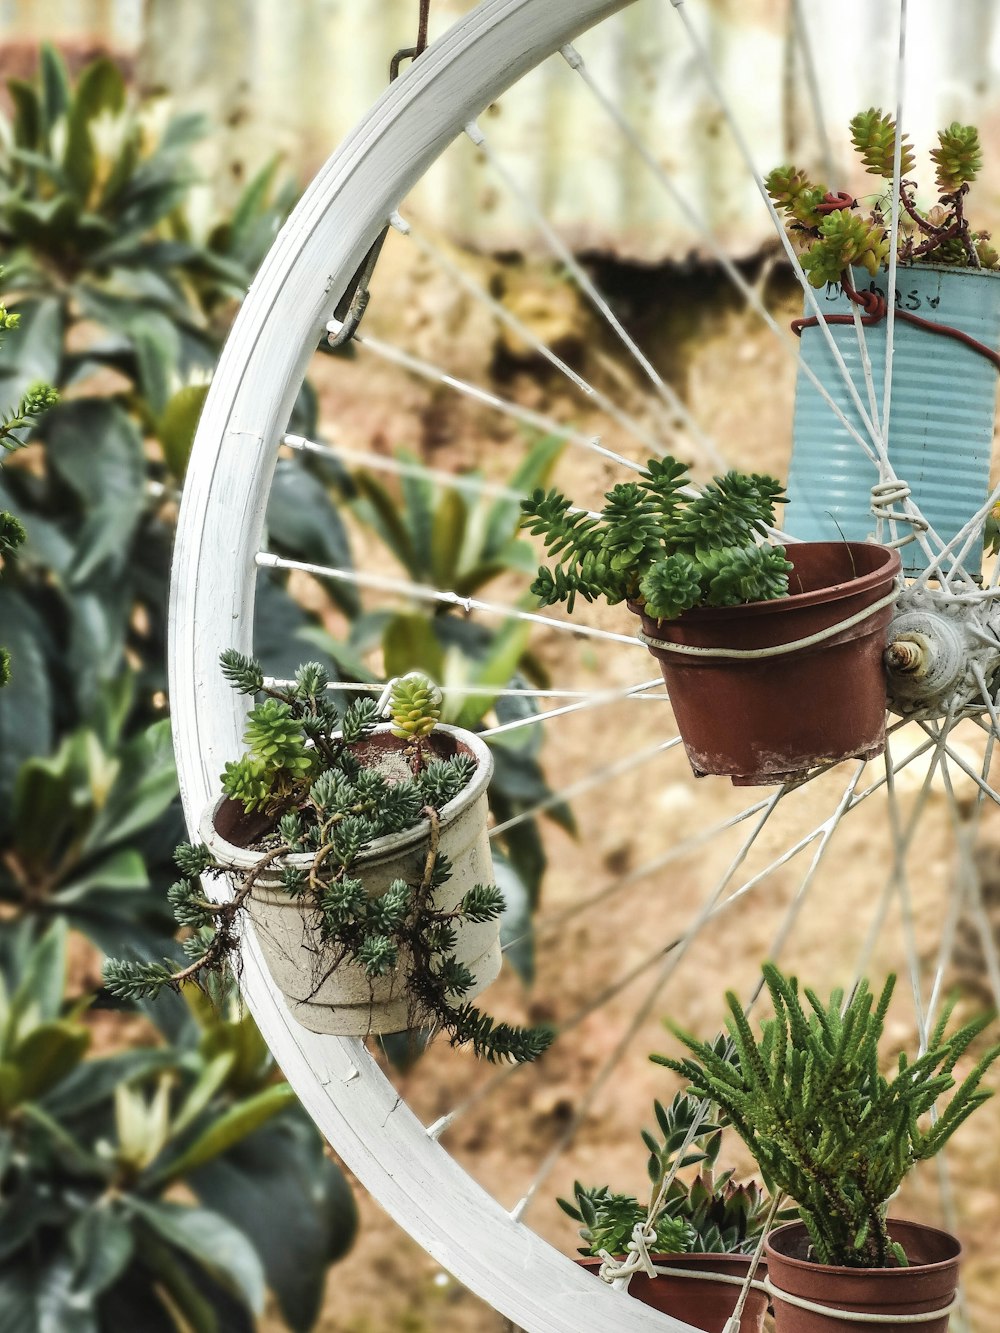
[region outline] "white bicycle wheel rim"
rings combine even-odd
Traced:
[[[175,749],[186,820],[192,829],[214,792],[219,770],[239,750],[245,709],[218,672],[218,655],[226,647],[251,652],[257,551],[280,437],[313,350],[350,278],[400,199],[465,125],[522,75],[577,35],[632,0],[486,0],[391,87],[321,171],[289,220],[255,279],[220,360],[191,454],[178,526],[171,585],[169,675]],[[298,1098],[339,1155],[378,1202],[433,1258],[485,1301],[530,1333],[636,1333],[657,1329],[686,1333],[691,1327],[602,1285],[514,1218],[467,1175],[407,1108],[359,1039],[320,1037],[292,1021],[249,933],[243,951],[242,988],[249,1009]]]

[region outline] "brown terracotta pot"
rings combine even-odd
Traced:
[[[909,1260],[909,1267],[866,1270],[821,1265],[808,1259],[808,1235],[803,1224],[797,1222],[772,1232],[766,1244],[768,1270],[773,1286],[775,1333],[859,1333],[898,1333],[907,1326],[917,1333],[947,1333],[949,1315],[910,1325],[879,1321],[862,1323],[806,1310],[781,1299],[780,1291],[838,1310],[884,1315],[921,1314],[946,1308],[957,1292],[961,1245],[954,1235],[912,1222],[889,1220],[890,1237],[902,1245]]]
[[[719,1333],[735,1309],[741,1288],[733,1283],[723,1283],[696,1276],[700,1273],[715,1273],[743,1279],[750,1265],[750,1256],[719,1254],[688,1254],[684,1255],[652,1255],[653,1262],[660,1266],[681,1269],[691,1273],[692,1277],[634,1275],[627,1290],[631,1296],[654,1309],[673,1316],[706,1333]],[[741,1316],[740,1333],[762,1333],[768,1302],[763,1291],[750,1290]],[[602,1265],[601,1258],[584,1258],[577,1262],[596,1274]],[[758,1265],[757,1280],[763,1279],[767,1268],[763,1262]]]
[[[873,758],[884,750],[886,690],[883,656],[892,609],[889,605],[826,641],[790,654],[755,660],[697,658],[650,646],[668,687],[677,724],[695,775],[728,775],[736,786],[785,782],[819,764],[854,757]],[[867,543],[822,542],[788,545],[787,556],[793,565],[787,597],[724,608],[696,608],[671,621],[654,621],[632,604],[647,638],[685,645],[743,650],[785,645],[836,625],[888,595],[901,566],[897,551]]]

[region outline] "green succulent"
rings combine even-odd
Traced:
[[[675,1027],[674,1031],[691,1053],[686,1058],[652,1057],[688,1080],[690,1093],[717,1106],[756,1157],[768,1189],[793,1199],[808,1231],[817,1262],[840,1266],[877,1269],[906,1263],[906,1256],[890,1238],[886,1223],[887,1205],[912,1166],[935,1155],[967,1117],[992,1094],[980,1085],[1000,1051],[1000,1046],[986,1050],[957,1088],[954,1067],[994,1017],[988,1013],[948,1032],[953,1005],[947,1005],[916,1059],[900,1053],[893,1077],[882,1074],[880,1045],[895,979],[890,976],[877,1000],[864,980],[848,996],[836,989],[826,1001],[807,988],[801,996],[796,978],[787,978],[771,963],[762,970],[776,1016],[761,1023],[759,1036],[752,1029],[736,996],[728,993],[728,1028],[737,1061],[726,1060],[717,1048]]]
[[[982,154],[978,132],[976,127],[954,122],[944,130],[940,131],[938,147],[931,151],[930,156],[936,167],[936,183],[941,194],[953,194],[975,180],[982,167]]]
[[[930,155],[936,167],[935,179],[939,200],[935,210],[922,209],[917,202],[914,182],[908,179],[916,164],[912,146],[903,135],[900,151],[898,262],[905,264],[919,262],[995,269],[1000,261],[1000,254],[988,243],[990,234],[972,229],[965,215],[964,197],[983,166],[978,129],[955,122],[938,132],[938,143]],[[874,276],[889,263],[890,239],[884,198],[868,209],[844,195],[827,194],[798,168],[786,165],[773,169],[766,179],[768,193],[786,217],[809,283],[816,288],[847,281],[851,269],[858,266]],[[854,115],[850,123],[851,139],[866,171],[883,179],[892,180],[898,129],[893,118],[876,107]]]
[[[697,1099],[681,1091],[668,1106],[656,1100],[654,1110],[658,1133],[643,1130],[642,1139],[649,1152],[647,1167],[652,1197],[662,1203],[652,1223],[657,1251],[664,1254],[741,1252],[753,1249],[769,1211],[769,1199],[758,1181],[735,1182],[733,1170],[717,1172],[722,1136],[720,1125]],[[614,1192],[606,1186],[588,1187],[574,1183],[575,1203],[559,1199],[559,1206],[580,1225],[581,1253],[597,1257],[603,1250],[614,1256],[625,1253],[636,1225],[646,1226],[650,1210],[633,1196]],[[733,1058],[721,1037],[712,1046],[722,1060]],[[698,1166],[693,1176],[685,1169]]]
[[[839,281],[844,271],[856,267],[863,267],[874,277],[888,260],[889,240],[883,223],[866,219],[845,208],[831,212],[821,221],[816,242],[800,258],[811,285],[817,288]]]
[[[606,504],[598,517],[572,512],[568,499],[558,491],[540,492],[522,502],[523,525],[543,539],[549,555],[560,557],[554,568],[541,567],[531,589],[543,605],[563,601],[571,611],[578,596],[589,602],[601,597],[613,604],[626,600],[641,603],[650,617],[667,621],[698,605],[727,606],[786,594],[789,565],[783,548],[764,541],[775,520],[775,507],[784,501],[782,484],[767,475],[731,472],[716,478],[699,492],[690,489],[687,469],[674,458],[651,459],[636,481],[619,485],[606,494]]]
[[[878,108],[871,108],[852,117],[850,124],[852,141],[867,171],[885,178],[891,179],[893,175],[896,138],[896,124],[890,115],[884,113]],[[915,163],[912,147],[904,134],[901,146],[901,176],[907,176],[913,171]]]
[[[815,184],[800,170],[790,165],[772,169],[765,182],[768,193],[776,206],[805,227],[818,227],[821,221],[821,215],[817,210],[826,195],[826,187]]]
[[[436,892],[448,879],[452,869],[430,833],[428,852],[412,882],[396,879],[382,895],[370,896],[353,869],[360,855],[373,840],[427,824],[468,785],[477,767],[470,755],[434,756],[430,746],[441,692],[424,676],[396,681],[390,696],[396,732],[421,746],[410,753],[411,775],[392,779],[359,761],[351,746],[370,735],[377,722],[377,705],[367,698],[339,713],[326,695],[327,673],[315,662],[302,665],[288,690],[267,685],[258,662],[232,651],[223,655],[223,672],[240,693],[263,693],[268,697],[248,714],[245,736],[248,753],[224,769],[222,790],[249,811],[263,811],[269,818],[259,861],[247,871],[230,901],[216,905],[206,897],[200,879],[225,872],[205,847],[179,846],[175,857],[182,876],[167,893],[178,925],[191,931],[184,945],[190,964],[179,971],[166,962],[111,960],[104,975],[111,993],[129,1001],[150,998],[193,979],[202,984],[218,976],[239,947],[238,923],[263,867],[293,854],[311,854],[314,862],[308,872],[285,864],[280,880],[287,894],[309,908],[320,965],[359,964],[373,980],[399,967],[416,1016],[447,1032],[455,1045],[470,1044],[476,1054],[493,1061],[535,1059],[553,1039],[548,1028],[524,1029],[495,1021],[462,998],[473,988],[474,976],[455,956],[458,923],[497,921],[504,909],[504,897],[494,885],[474,885],[453,912],[436,908]]]
[[[417,672],[393,681],[390,692],[389,709],[392,725],[392,733],[397,737],[408,740],[421,739],[431,734],[440,718],[443,701],[442,691],[426,677]]]

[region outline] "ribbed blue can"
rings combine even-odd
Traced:
[[[998,371],[989,359],[955,339],[914,326],[897,318],[894,328],[889,454],[898,477],[910,486],[913,499],[937,533],[947,542],[960,530],[988,495]],[[803,541],[863,540],[875,530],[870,493],[879,478],[876,469],[800,367],[797,379],[792,454],[783,529]],[[920,265],[896,270],[896,308],[962,331],[995,351],[1000,343],[1000,272]],[[801,333],[801,355],[865,440],[869,438],[821,328],[809,327]],[[856,330],[850,325],[832,325],[830,330],[866,409],[869,401]],[[886,322],[864,328],[878,407],[881,414],[885,371]],[[851,314],[851,304],[838,284],[816,293],[824,314]],[[904,572],[917,574],[927,564],[918,545],[911,543],[902,549]],[[857,290],[877,289],[885,296],[887,273],[873,280],[863,269],[854,271]]]

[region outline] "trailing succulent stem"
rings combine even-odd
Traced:
[[[894,1077],[888,1079],[879,1068],[879,1042],[896,978],[890,976],[877,1001],[863,980],[848,999],[837,989],[826,1003],[806,989],[804,1006],[795,978],[786,978],[773,964],[765,964],[764,975],[776,1016],[762,1023],[760,1037],[754,1034],[735,995],[728,993],[729,1029],[738,1063],[723,1060],[716,1048],[674,1028],[692,1055],[681,1060],[655,1055],[653,1059],[688,1078],[692,1096],[712,1099],[754,1153],[768,1189],[793,1198],[811,1239],[813,1256],[820,1263],[859,1268],[883,1268],[906,1263],[905,1254],[890,1239],[886,1222],[887,1204],[911,1166],[938,1153],[959,1125],[992,1094],[980,1086],[1000,1047],[988,1049],[957,1089],[953,1075],[956,1064],[993,1016],[981,1016],[946,1034],[953,1005],[947,1005],[928,1041],[926,1051],[911,1062],[901,1053]],[[936,1105],[937,1120],[920,1125]],[[955,1088],[946,1106],[940,1099]]]
[[[939,132],[937,145],[929,154],[935,166],[936,204],[927,210],[917,206],[915,182],[908,178],[916,165],[912,147],[904,135],[900,147],[898,261],[989,268],[1000,266],[1000,256],[991,245],[988,231],[973,231],[965,215],[965,198],[983,163],[977,128],[955,122]],[[883,199],[865,213],[851,197],[832,193],[793,166],[781,166],[770,173],[765,184],[773,201],[784,213],[810,284],[818,288],[840,281],[843,273],[853,267],[863,267],[874,277],[888,262],[890,243],[889,209]],[[875,107],[857,114],[850,123],[852,141],[866,171],[887,181],[893,179],[897,129],[894,119]]]
[[[414,1019],[445,1030],[455,1045],[471,1044],[476,1054],[491,1060],[526,1061],[542,1053],[553,1037],[547,1029],[523,1029],[495,1022],[464,999],[475,979],[455,955],[458,925],[498,920],[504,909],[503,896],[494,885],[473,885],[454,910],[441,911],[435,897],[452,872],[448,859],[439,849],[440,811],[466,787],[476,768],[468,754],[435,759],[431,741],[441,696],[426,678],[409,678],[394,687],[390,701],[394,733],[406,739],[412,776],[395,779],[363,764],[352,749],[372,732],[378,715],[371,699],[350,705],[341,715],[326,695],[327,673],[314,662],[299,668],[294,686],[285,690],[266,685],[258,663],[231,651],[222,658],[223,673],[240,692],[267,696],[248,715],[245,736],[247,754],[224,769],[222,789],[248,811],[264,814],[260,859],[239,878],[218,863],[207,848],[182,845],[174,855],[183,877],[168,892],[178,924],[192,932],[183,945],[191,961],[181,971],[159,963],[111,961],[104,972],[111,991],[133,1001],[219,972],[238,950],[240,918],[262,874],[280,866],[282,889],[303,903],[317,947],[316,990],[341,964],[359,964],[371,980],[401,968]],[[424,823],[428,825],[428,850],[418,882],[396,879],[382,896],[370,896],[358,875],[357,860],[371,841]],[[201,877],[225,874],[236,880],[232,899],[224,904],[207,900],[201,888]],[[305,853],[311,858],[305,868],[289,863],[287,857]]]
[[[783,548],[766,543],[767,529],[775,523],[775,506],[785,500],[781,484],[770,476],[732,472],[716,478],[700,492],[692,491],[686,467],[670,456],[650,460],[635,481],[617,485],[605,495],[606,503],[599,517],[572,511],[570,501],[557,490],[537,491],[522,503],[522,525],[543,538],[548,554],[559,559],[553,568],[541,567],[531,589],[543,605],[564,601],[571,611],[578,596],[590,602],[601,596],[611,604],[627,600],[641,605],[649,617],[669,620],[698,605],[730,606],[787,594],[789,565]]]

